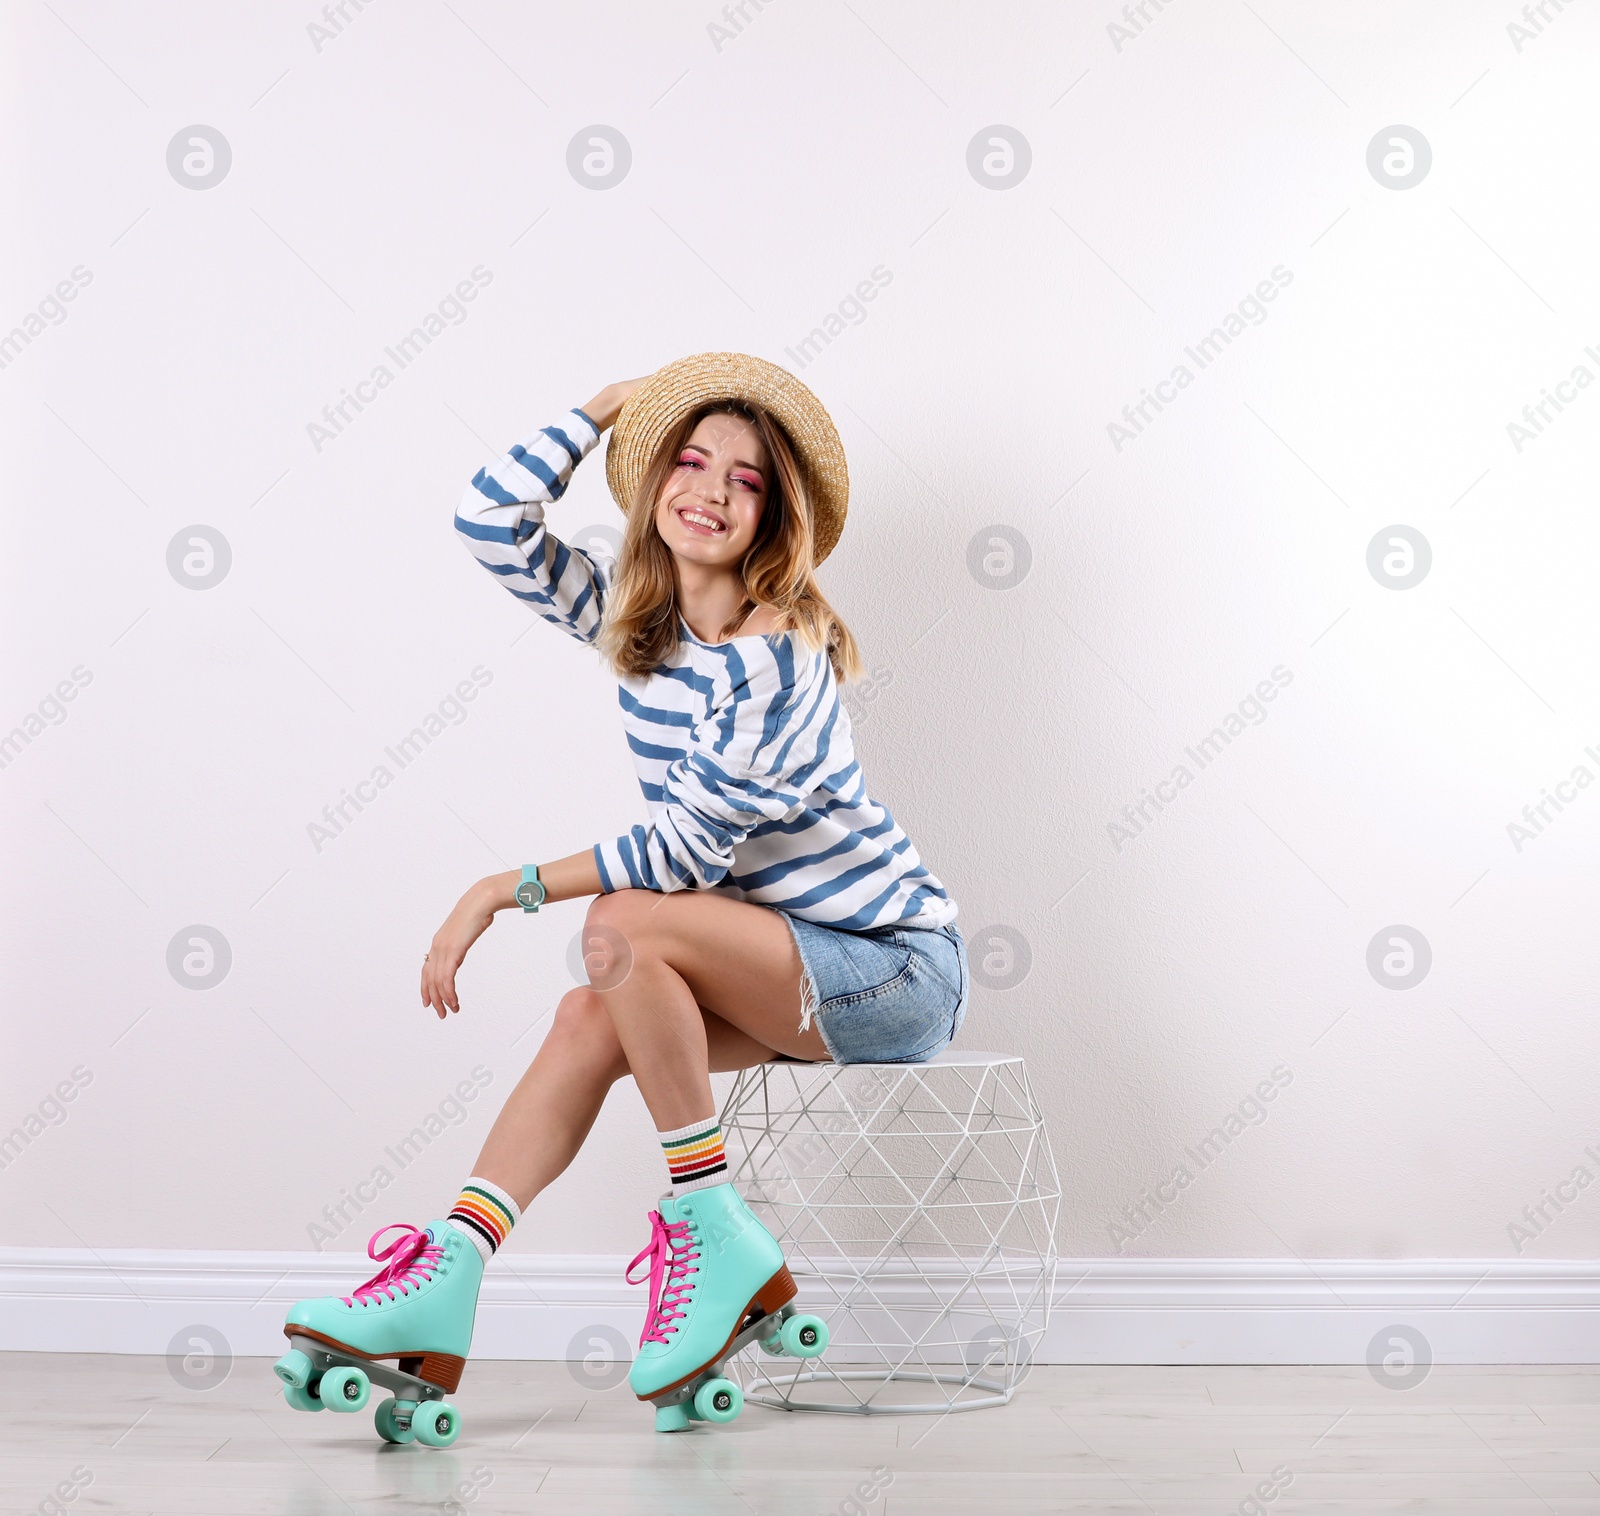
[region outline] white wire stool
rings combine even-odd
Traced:
[[[823,1316],[831,1330],[829,1348],[819,1360],[742,1355],[729,1365],[749,1401],[784,1409],[859,1414],[943,1413],[1006,1404],[1024,1379],[1048,1323],[1058,1257],[1055,1232],[1061,1190],[1044,1122],[1020,1056],[946,1050],[924,1064],[767,1063],[740,1073],[724,1105],[721,1122],[734,1183],[783,1248],[806,1311]],[[890,1385],[920,1385],[916,1400],[885,1401]]]

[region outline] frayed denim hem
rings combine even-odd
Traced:
[[[810,967],[800,946],[793,918],[788,912],[778,911],[788,926],[801,966],[800,998],[801,1002],[801,1018],[797,1031],[802,1034],[809,1030],[819,1003],[818,995]],[[826,1046],[828,1041],[819,1023],[818,1030]]]

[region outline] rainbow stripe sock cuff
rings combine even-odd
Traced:
[[[505,1241],[513,1227],[520,1218],[520,1211],[515,1201],[506,1191],[489,1181],[473,1175],[446,1219],[467,1233],[471,1237],[486,1261]]]
[[[667,1159],[674,1194],[726,1182],[726,1156],[719,1121],[711,1118],[673,1131],[657,1132]]]

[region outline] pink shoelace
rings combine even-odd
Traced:
[[[442,1246],[432,1242],[427,1231],[405,1224],[396,1223],[379,1229],[369,1240],[369,1257],[385,1265],[375,1276],[357,1288],[351,1297],[343,1297],[345,1305],[377,1303],[380,1299],[392,1300],[397,1289],[402,1295],[409,1294],[409,1286],[422,1284],[433,1275],[442,1257]],[[397,1226],[404,1234],[380,1251],[376,1246],[380,1237]]]
[[[694,1245],[687,1220],[665,1224],[659,1212],[650,1212],[649,1217],[652,1227],[651,1243],[628,1264],[625,1277],[630,1284],[645,1283],[633,1277],[634,1268],[648,1258],[650,1265],[649,1287],[653,1303],[640,1339],[640,1348],[649,1342],[667,1343],[669,1335],[676,1330],[676,1319],[686,1314],[687,1297],[694,1288],[694,1282],[690,1277],[699,1271],[691,1262],[700,1256]]]

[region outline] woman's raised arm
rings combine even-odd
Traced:
[[[453,522],[459,538],[476,560],[512,594],[577,639],[591,644],[598,633],[605,594],[613,565],[609,557],[585,551],[561,541],[545,528],[544,507],[563,496],[576,465],[592,450],[640,380],[609,385],[584,406],[571,409],[516,443],[507,453],[478,470],[464,492]]]
[[[614,423],[624,402],[643,381],[638,378],[609,385],[581,408],[602,432]]]

